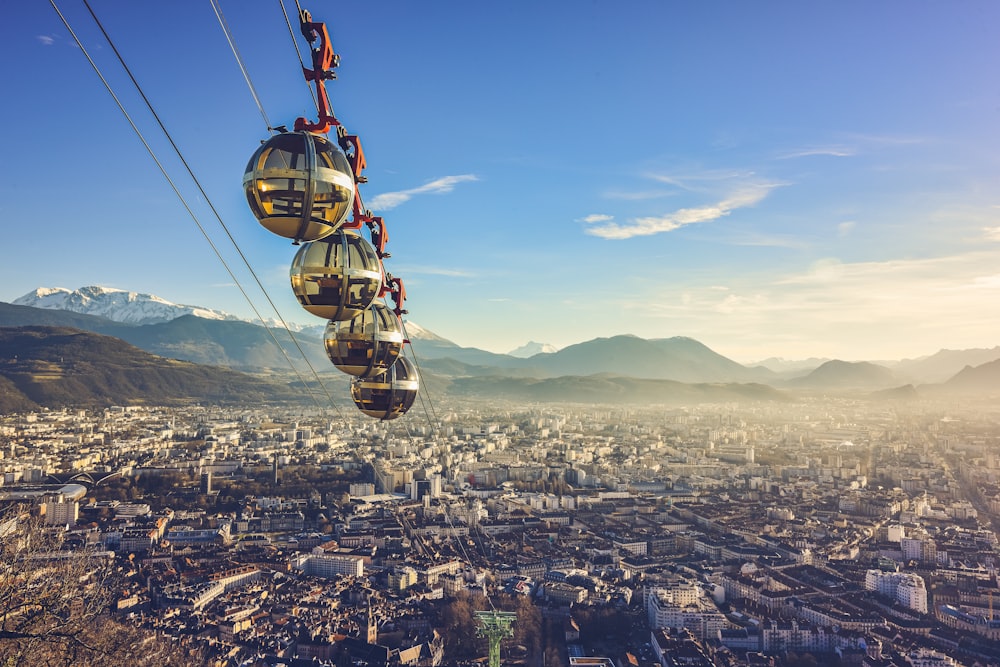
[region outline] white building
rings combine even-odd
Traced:
[[[332,578],[345,575],[359,577],[363,576],[364,568],[364,557],[358,556],[335,554],[326,555],[312,554],[307,554],[294,558],[291,564],[293,568],[299,570],[308,575],[324,578]]]
[[[44,519],[44,524],[50,526],[63,525],[75,525],[78,519],[79,513],[79,503],[75,500],[70,500],[60,493],[59,495],[50,497],[43,503]]]
[[[919,562],[932,563],[936,562],[937,558],[937,551],[936,544],[932,538],[925,533],[916,533],[910,536],[903,536],[900,540],[900,547],[904,561],[914,560]]]
[[[921,613],[928,613],[927,593],[924,580],[918,575],[911,573],[885,572],[873,569],[867,571],[865,584],[867,590],[871,590],[895,599],[908,608]]]
[[[717,637],[720,630],[730,626],[724,616],[712,601],[704,596],[701,588],[695,582],[679,582],[671,586],[646,590],[645,596],[648,620],[652,629],[667,628],[686,628],[701,639]]]

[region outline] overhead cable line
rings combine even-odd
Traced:
[[[179,200],[206,240],[221,263],[240,291],[279,349],[292,370],[296,373],[318,408],[322,410],[321,406],[309,389],[307,384],[275,336],[272,330],[267,325],[260,313],[227,262],[178,187],[157,155],[120,100],[94,60],[54,0],[50,0],[50,4],[82,52],[136,135]],[[187,163],[159,120],[138,84],[126,67],[128,73],[130,77],[156,118],[158,123],[186,167]],[[84,0],[85,5],[118,57],[124,68],[124,62],[88,3]],[[211,205],[209,198],[201,187],[199,182],[198,186],[206,200]],[[194,175],[188,166],[189,173],[194,180]],[[289,330],[289,334],[298,347],[297,343]]]
[[[225,19],[220,5],[217,0],[209,0],[220,24],[239,67],[248,86],[251,94],[260,112],[269,131],[274,131],[266,112],[236,44],[231,31]]]
[[[162,121],[142,88],[87,0],[82,0],[85,6],[150,112],[199,191],[240,257],[291,340],[330,402],[343,418],[339,408],[286,322],[234,237],[181,151]],[[308,385],[284,350],[242,286],[218,251],[217,255],[271,337],[315,403],[321,412],[322,407],[312,394]],[[199,227],[208,239],[207,234],[199,223]]]
[[[457,542],[465,560],[471,567],[475,567],[470,557],[463,541],[456,536],[455,528],[447,503],[443,503],[445,518],[451,529],[452,536]],[[497,612],[497,608],[494,603],[491,596],[484,590],[484,595],[492,610]]]
[[[283,0],[278,0],[286,23],[295,52],[301,67],[304,71],[308,69],[302,56],[295,33]],[[309,85],[309,81],[306,79],[305,83],[315,106],[319,107],[319,101],[312,86]],[[295,1],[296,10],[301,17],[302,9],[297,0]]]
[[[422,390],[417,394],[432,430],[436,430],[441,428],[441,422],[434,409],[427,383],[423,382],[421,386]],[[405,323],[400,317],[400,322],[404,339],[409,342],[409,349],[419,376],[423,377],[423,371],[420,366],[414,347],[410,341],[406,329]],[[428,405],[430,408],[430,414],[426,413]],[[426,393],[426,405],[424,397]]]

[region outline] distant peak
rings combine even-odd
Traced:
[[[435,341],[455,345],[453,342],[430,331],[422,327],[413,321],[408,320],[404,322],[404,328],[407,338],[424,340],[429,341]]]
[[[42,298],[53,295],[60,294],[71,294],[73,291],[66,288],[60,287],[48,288],[50,287],[39,287],[17,299],[17,301],[35,298]]]
[[[90,286],[85,286],[78,289],[77,292],[83,294],[90,294],[99,295],[117,293],[125,292],[125,290],[92,285]]]
[[[537,354],[549,354],[557,352],[558,348],[550,344],[544,343],[539,343],[534,341],[530,341],[509,352],[508,355],[520,358],[528,358]]]

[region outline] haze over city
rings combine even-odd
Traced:
[[[329,26],[342,63],[328,89],[340,121],[363,141],[369,166],[362,196],[390,227],[388,269],[406,281],[412,320],[459,344],[506,353],[530,339],[559,346],[628,332],[646,338],[689,336],[743,363],[771,356],[894,359],[931,354],[940,348],[994,347],[998,325],[997,115],[1000,99],[992,69],[1000,58],[993,30],[1000,10],[994,3],[838,3],[835,7],[786,3],[697,5],[639,2],[617,7],[575,3],[390,3],[313,6]],[[6,131],[0,202],[6,240],[0,252],[0,300],[11,301],[37,287],[100,285],[154,294],[168,300],[252,316],[246,303],[48,3],[6,3],[0,23],[0,54],[8,64],[0,118]],[[316,324],[287,289],[287,269],[296,248],[259,227],[239,188],[245,163],[268,131],[209,3],[156,5],[94,0],[93,8],[286,319]],[[277,2],[220,3],[272,127],[316,114]],[[221,251],[246,286],[253,284],[81,4],[65,2],[59,6]],[[248,286],[257,305],[267,302]]]

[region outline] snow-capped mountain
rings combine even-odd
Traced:
[[[520,358],[528,358],[541,353],[555,353],[559,349],[550,344],[544,343],[538,343],[530,340],[529,342],[509,352],[508,355]]]
[[[244,321],[258,326],[262,323],[256,319],[244,319],[225,312],[196,306],[175,304],[157,296],[98,286],[87,286],[75,290],[41,287],[14,300],[12,304],[52,310],[61,310],[102,317],[117,322],[136,325],[158,324],[171,321],[186,315],[191,315],[205,319],[224,321]],[[405,324],[408,338],[435,342],[448,345],[455,344],[408,320]],[[285,321],[293,332],[322,337],[325,329],[325,323],[304,325]],[[266,320],[268,327],[282,328],[282,323],[273,318]]]
[[[195,306],[175,304],[153,295],[97,286],[86,286],[73,291],[65,288],[39,288],[14,300],[12,304],[54,310],[61,310],[102,317],[121,323],[140,325],[168,322],[184,315],[192,315],[206,319],[237,321],[241,319],[223,312]]]
[[[454,346],[457,345],[451,341],[440,336],[420,326],[416,323],[408,319],[404,323],[405,332],[407,339],[416,340],[432,341],[438,343]]]

